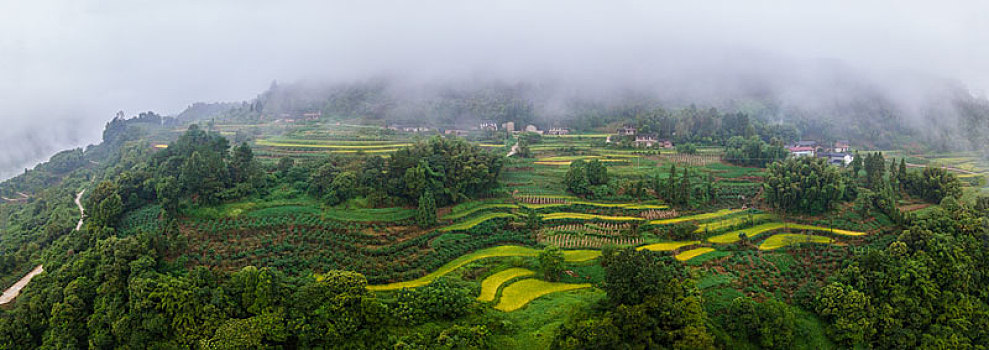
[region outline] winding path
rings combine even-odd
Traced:
[[[512,146],[510,151],[506,156],[506,157],[510,157],[514,155],[518,152],[519,146],[519,142],[516,143],[516,144]]]
[[[4,291],[0,297],[0,305],[6,304],[14,300],[19,294],[22,289],[37,275],[43,272],[44,270],[42,265],[38,265],[13,285]]]
[[[83,220],[85,216],[84,211],[84,209],[81,203],[81,198],[85,191],[86,190],[83,190],[79,192],[75,198],[74,202],[78,206],[80,213],[80,218],[75,229],[76,231],[80,230],[83,224]]]
[[[19,294],[22,289],[37,275],[45,271],[44,270],[43,265],[38,265],[14,284],[5,290],[0,297],[0,305],[6,304],[14,300]],[[81,229],[85,215],[84,213],[84,209],[81,203],[81,198],[85,191],[86,190],[81,190],[76,196],[74,201],[80,211],[80,218],[75,229],[77,231]]]

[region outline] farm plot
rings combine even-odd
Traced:
[[[614,216],[580,213],[559,212],[555,213],[550,213],[542,216],[543,221],[568,219],[577,220],[596,220],[619,221],[640,221],[644,219],[638,217],[622,216]]]
[[[469,216],[480,211],[490,210],[491,209],[516,209],[519,207],[515,204],[499,203],[491,203],[477,206],[473,208],[456,212],[453,212],[440,218],[446,220],[454,220]]]
[[[758,246],[760,250],[772,250],[795,244],[806,243],[819,243],[830,244],[835,242],[832,238],[822,236],[795,234],[777,234],[768,238]]]
[[[561,166],[569,166],[573,161],[552,161],[538,160],[533,163],[540,165]],[[629,159],[617,159],[604,158],[596,160],[607,163],[624,163],[629,162]]]
[[[544,228],[542,232],[577,232],[594,234],[599,235],[619,235],[624,230],[632,229],[631,223],[609,223],[590,223],[570,224],[560,225]]]
[[[691,259],[702,255],[708,253],[716,251],[714,248],[706,247],[699,248],[688,250],[680,253],[675,256],[676,259],[680,261],[686,261]]]
[[[699,154],[693,155],[678,153],[660,153],[659,158],[673,163],[691,166],[703,166],[714,163],[719,163],[721,160],[721,156],[716,154]]]
[[[505,283],[516,278],[530,276],[536,274],[533,271],[522,268],[510,268],[496,273],[484,279],[481,284],[481,290],[480,294],[477,298],[478,301],[485,302],[489,302],[494,301],[498,290]]]
[[[649,204],[627,203],[605,203],[585,201],[575,200],[558,199],[560,203],[532,204],[524,204],[525,208],[535,209],[539,209],[570,206],[573,205],[579,205],[606,208],[626,209],[627,210],[661,210],[668,209],[669,205]]]
[[[711,237],[706,240],[713,243],[728,244],[736,242],[740,240],[740,235],[744,233],[749,239],[765,232],[776,230],[783,228],[802,230],[823,231],[841,235],[852,236],[860,236],[865,234],[864,232],[852,231],[800,224],[796,224],[777,222],[771,222],[744,229],[733,231],[723,234]]]
[[[695,233],[710,232],[717,232],[717,231],[736,227],[742,225],[750,224],[750,218],[752,223],[760,222],[766,220],[772,219],[774,217],[770,214],[759,214],[751,216],[751,217],[744,215],[698,225],[698,227],[695,231]]]
[[[562,234],[548,235],[544,234],[539,234],[536,242],[552,244],[562,248],[599,248],[605,245],[610,244],[621,246],[634,246],[642,243],[644,241],[640,238],[609,236],[582,235]]]
[[[593,287],[591,284],[576,284],[549,282],[533,279],[525,279],[509,285],[503,289],[501,297],[498,304],[494,306],[495,309],[507,312],[513,311],[523,307],[533,300],[545,295],[558,292],[587,288]]]
[[[451,225],[442,228],[439,230],[445,232],[463,230],[467,230],[476,226],[486,221],[494,219],[505,218],[514,218],[516,215],[509,213],[493,212],[495,213],[489,213],[467,220]]]
[[[356,143],[342,143],[338,142],[328,143],[299,142],[295,141],[291,142],[277,142],[265,140],[259,140],[254,143],[259,146],[289,148],[298,148],[303,149],[307,148],[326,149],[340,149],[361,150],[380,149],[391,148],[395,149],[413,145],[410,143]]]
[[[636,248],[636,250],[665,251],[673,251],[683,247],[698,244],[700,244],[700,241],[676,241],[672,242],[664,242],[651,244],[643,246]]]
[[[648,223],[652,225],[663,225],[672,224],[689,221],[697,221],[711,219],[738,213],[744,211],[744,209],[723,209],[715,212],[713,212],[681,217],[675,218],[649,221]]]
[[[578,198],[573,196],[555,195],[518,195],[514,197],[516,201],[526,204],[533,204],[537,205],[548,204],[568,204],[572,201],[578,200]]]
[[[379,291],[396,290],[404,288],[413,288],[422,286],[430,283],[437,278],[450,272],[471,262],[487,258],[520,256],[529,257],[533,257],[538,256],[540,250],[519,246],[498,246],[477,251],[461,256],[442,266],[438,269],[422,277],[413,280],[379,285],[370,285],[366,288],[373,291]],[[563,252],[565,261],[570,262],[580,262],[592,260],[600,256],[600,251],[578,250],[568,250]]]

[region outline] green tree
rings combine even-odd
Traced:
[[[446,278],[440,278],[427,285],[412,289],[405,289],[399,291],[394,304],[390,310],[405,324],[416,325],[432,321],[453,320],[461,318],[471,312],[476,302],[469,288],[456,284],[453,280]]]
[[[328,347],[349,348],[372,348],[378,337],[384,335],[379,332],[385,310],[383,306],[367,288],[367,282],[363,275],[355,272],[343,271],[329,271],[323,275],[321,281],[310,281],[301,286],[291,298],[291,308],[288,314],[292,316],[293,332],[297,335],[300,348],[324,348]]]
[[[591,186],[603,185],[608,183],[608,174],[607,169],[601,161],[594,159],[586,164],[585,172],[586,172],[587,181]]]
[[[180,181],[185,193],[192,196],[194,201],[206,204],[215,204],[219,202],[219,192],[225,188],[224,181],[228,178],[227,169],[219,155],[214,152],[208,152],[202,155],[199,151],[194,151],[182,166]]]
[[[549,281],[558,281],[565,267],[564,258],[562,250],[558,247],[551,245],[543,249],[538,256],[539,266],[543,273],[545,279]]]
[[[602,287],[608,294],[609,299],[615,304],[621,304],[632,305],[642,303],[647,296],[668,293],[678,294],[668,282],[684,276],[685,272],[682,266],[673,261],[662,260],[658,254],[648,251],[638,251],[627,248],[623,248],[616,251],[614,255],[606,261],[601,261],[605,268],[605,280]]]
[[[822,288],[817,298],[816,311],[831,323],[830,331],[834,339],[848,346],[861,343],[875,331],[870,316],[873,312],[869,297],[851,287],[840,283],[834,282]]]
[[[569,168],[564,177],[564,183],[569,191],[578,195],[585,195],[589,193],[591,184],[587,175],[587,163],[582,160],[576,160],[571,163]]]
[[[765,195],[768,203],[777,210],[785,212],[799,212],[811,214],[822,213],[832,208],[844,195],[845,184],[838,169],[828,165],[824,159],[808,157],[798,157],[771,164],[769,168],[769,175],[764,183]]]
[[[853,174],[856,179],[858,177],[864,165],[864,160],[860,155],[858,151],[855,151],[852,162],[849,164],[852,168]]]
[[[119,221],[124,211],[123,202],[117,190],[117,186],[111,182],[105,181],[100,183],[92,193],[89,198],[86,211],[88,218],[87,223],[90,227],[99,228],[114,227]]]
[[[181,195],[181,189],[177,179],[170,176],[160,179],[156,186],[156,193],[159,203],[167,214],[173,216],[177,214]]]
[[[416,222],[419,227],[424,228],[430,227],[436,224],[436,205],[431,191],[426,191],[419,197],[418,208],[416,215]]]

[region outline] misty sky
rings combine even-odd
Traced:
[[[690,87],[702,90],[727,74],[780,74],[780,66],[814,67],[815,62],[839,62],[862,74],[891,77],[905,72],[960,81],[980,96],[989,90],[989,1],[538,1],[311,1],[178,1],[0,0],[0,179],[10,176],[61,149],[98,142],[104,123],[120,109],[131,115],[148,110],[174,115],[193,102],[249,100],[275,80],[283,82],[359,79],[384,74],[430,79],[481,76],[510,80],[539,75],[563,76],[576,84],[611,86],[648,83],[652,79],[680,80],[696,78],[704,83]]]

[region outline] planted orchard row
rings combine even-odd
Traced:
[[[515,200],[522,203],[531,204],[565,204],[569,203],[569,198],[554,197],[538,196],[522,195],[520,196],[514,196]]]
[[[638,216],[648,220],[665,219],[676,217],[680,214],[674,209],[667,210],[651,210],[643,211],[639,212]]]
[[[624,245],[638,245],[643,243],[642,238],[620,237],[606,237],[585,235],[581,236],[561,234],[555,235],[546,235],[540,234],[537,240],[541,243],[554,245],[563,248],[599,248],[607,244]]]
[[[499,231],[484,235],[471,234],[454,245],[443,245],[434,249],[429,247],[429,242],[440,234],[436,231],[395,244],[378,247],[368,247],[354,244],[343,235],[327,231],[299,232],[303,235],[297,235],[289,229],[257,232],[246,241],[221,241],[195,240],[186,259],[199,264],[215,265],[233,269],[246,265],[267,266],[277,267],[293,274],[341,269],[357,271],[366,275],[371,283],[376,283],[417,278],[468,252],[493,245],[509,243],[531,245],[535,243],[524,234],[512,231]]]

